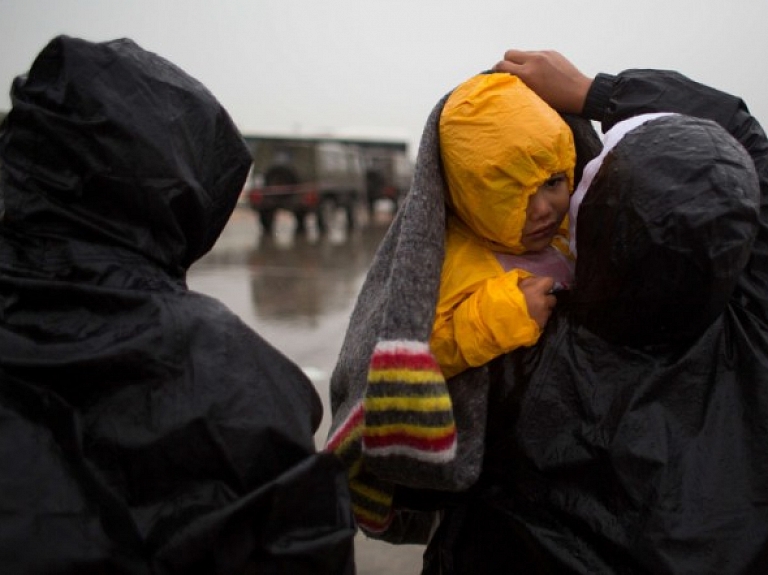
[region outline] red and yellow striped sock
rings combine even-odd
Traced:
[[[367,392],[364,401],[365,423],[362,433],[363,450],[366,458],[396,456],[414,459],[423,463],[442,464],[453,461],[456,451],[456,431],[451,402],[444,377],[427,343],[418,341],[392,340],[379,342],[375,347],[369,367]]]
[[[353,513],[358,524],[364,531],[370,534],[380,533],[386,530],[392,520],[393,514],[392,504],[394,487],[391,483],[380,480],[363,469],[361,446],[360,442],[364,425],[364,413],[362,401],[352,409],[347,417],[327,441],[326,449],[339,457],[347,469],[348,482],[351,496]]]

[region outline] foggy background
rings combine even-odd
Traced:
[[[768,127],[768,33],[768,0],[647,0],[641,3],[622,0],[551,0],[547,2],[499,0],[0,0],[0,113],[10,110],[9,88],[14,77],[25,72],[48,40],[61,33],[98,42],[127,37],[173,62],[206,85],[225,106],[243,134],[334,135],[407,138],[414,157],[423,125],[434,104],[461,81],[496,64],[507,48],[560,50],[587,75],[639,67],[677,69],[690,77],[743,97],[762,124]],[[388,220],[373,221],[345,237],[296,238],[290,218],[281,220],[274,238],[259,235],[256,219],[245,206],[237,209],[214,250],[190,270],[189,287],[220,299],[268,341],[297,363],[313,382],[325,404],[323,421],[315,437],[322,446],[329,426],[328,385],[355,297]],[[359,575],[407,574],[420,572],[421,546],[393,546],[357,535],[356,558]]]
[[[204,83],[221,100],[243,133],[327,134],[406,137],[414,155],[425,119],[437,99],[468,77],[493,65],[507,49],[554,49],[563,53],[588,75],[637,67],[678,69],[690,77],[743,97],[763,125],[768,125],[768,99],[765,88],[768,69],[768,3],[764,0],[648,0],[641,2],[610,0],[528,2],[513,0],[149,0],[0,0],[0,112],[11,108],[8,93],[13,77],[27,70],[35,55],[55,34],[66,34],[96,41],[130,37],[145,48],[164,56]]]

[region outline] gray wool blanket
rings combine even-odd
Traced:
[[[468,488],[478,477],[481,469],[489,382],[485,368],[471,369],[445,382],[440,374],[431,371],[434,380],[428,391],[419,385],[390,384],[389,395],[413,399],[413,393],[429,398],[450,397],[450,407],[442,413],[441,428],[455,426],[453,450],[446,449],[445,457],[430,457],[436,450],[367,450],[363,444],[364,429],[370,417],[364,410],[365,398],[372,393],[369,375],[376,370],[372,365],[373,352],[401,343],[410,357],[419,356],[429,362],[428,344],[434,320],[444,252],[446,187],[441,168],[438,132],[438,122],[447,94],[435,107],[427,120],[420,145],[411,189],[379,247],[358,297],[331,381],[332,420],[327,447],[339,455],[350,470],[353,503],[360,526],[371,536],[386,539],[426,539],[433,517],[390,507],[395,485],[453,491]],[[398,413],[404,426],[413,429],[429,429],[430,422],[424,411],[410,410],[408,405]],[[413,533],[395,533],[405,529]]]

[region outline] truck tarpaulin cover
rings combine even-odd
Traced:
[[[637,112],[666,110],[710,117],[718,122],[675,114],[653,119],[628,133],[606,157],[582,203],[577,222],[578,255],[575,288],[559,305],[537,347],[504,357],[490,366],[494,374],[484,475],[463,503],[451,510],[426,555],[440,573],[613,574],[766,574],[768,565],[768,151],[765,134],[740,100],[694,83],[672,72],[630,71],[617,76],[604,124],[611,125]]]
[[[13,106],[0,135],[3,217],[0,228],[0,571],[4,573],[351,573],[354,528],[343,471],[332,456],[315,452],[313,437],[323,410],[316,391],[300,370],[217,301],[186,289],[185,270],[212,247],[235,206],[251,157],[228,115],[204,87],[170,63],[126,40],[97,44],[59,36],[41,52],[27,75],[17,78],[12,87]]]

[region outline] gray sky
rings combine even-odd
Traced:
[[[742,96],[763,125],[768,127],[768,0],[581,0],[518,1],[507,0],[0,0],[0,111],[10,108],[8,93],[13,77],[27,70],[37,52],[54,36],[61,33],[99,41],[128,36],[144,47],[168,58],[204,83],[219,98],[244,133],[273,132],[403,136],[416,146],[426,117],[437,100],[462,80],[494,64],[507,48],[559,50],[589,75],[638,67],[677,69],[692,78]]]

